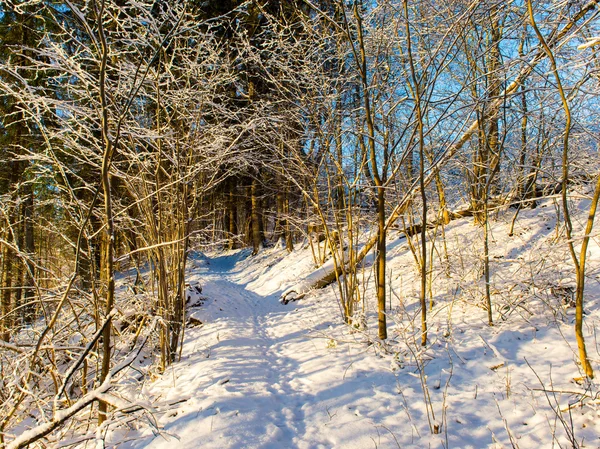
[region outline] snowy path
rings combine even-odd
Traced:
[[[454,318],[449,325],[446,309],[431,318],[431,341],[425,351],[414,338],[415,302],[395,312],[396,325],[390,329],[390,352],[383,354],[342,322],[333,289],[322,289],[301,301],[282,306],[278,301],[280,293],[313,269],[310,251],[301,249],[291,254],[273,248],[251,258],[246,250],[206,258],[191,257],[187,280],[202,283],[207,301],[190,313],[204,325],[186,328],[181,361],[173,364],[160,378],[146,383],[138,399],[153,404],[173,404],[169,411],[145,415],[146,422],[137,428],[113,428],[106,447],[137,449],[338,449],[456,448],[469,449],[517,447],[528,448],[557,446],[552,436],[569,448],[560,423],[543,393],[538,392],[541,381],[567,393],[556,398],[562,406],[575,401],[569,392],[579,387],[571,381],[578,371],[573,361],[574,341],[565,341],[564,335],[570,335],[571,323],[551,327],[542,313],[535,326],[528,320],[501,321],[489,328],[481,311],[462,302],[455,303]],[[587,447],[600,447],[600,410],[579,408],[571,412],[579,442],[585,440]],[[411,263],[408,249],[395,261],[398,272]],[[434,421],[442,426],[441,434],[432,434],[429,425]],[[427,405],[419,369],[427,375]],[[418,351],[423,362],[420,369],[413,357]],[[373,336],[377,329],[367,329]]]
[[[175,411],[158,419],[163,432],[129,443],[136,448],[299,448],[372,448],[378,432],[372,421],[362,416],[358,408],[348,404],[363,395],[368,402],[378,395],[394,396],[394,378],[385,379],[390,391],[377,393],[371,388],[365,388],[364,375],[352,368],[352,354],[347,353],[341,362],[327,345],[327,340],[310,338],[309,332],[315,333],[315,327],[323,327],[322,316],[312,321],[310,309],[299,315],[296,308],[279,304],[277,295],[262,296],[247,289],[227,257],[210,260],[210,265],[192,271],[191,282],[196,278],[202,282],[207,302],[192,314],[205,325],[187,329],[181,362],[176,364],[159,380],[145,390],[156,401],[188,399]]]

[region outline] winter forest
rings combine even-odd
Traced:
[[[130,0],[0,0],[0,448],[239,448],[289,449],[446,448],[600,448],[600,294],[600,225],[595,222],[600,188],[600,0]]]

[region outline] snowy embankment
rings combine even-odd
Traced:
[[[580,385],[572,323],[573,313],[560,294],[572,277],[565,246],[555,241],[554,209],[550,206],[521,214],[514,237],[507,237],[510,216],[500,217],[493,225],[492,281],[495,327],[486,326],[486,312],[481,308],[480,229],[461,219],[451,224],[445,232],[450,265],[434,266],[432,279],[435,305],[429,314],[430,330],[428,348],[420,347],[418,337],[417,275],[410,251],[402,241],[390,237],[390,266],[392,283],[389,341],[383,347],[375,338],[376,329],[357,331],[343,324],[333,288],[312,293],[299,302],[281,305],[278,295],[313,270],[310,250],[299,248],[288,256],[284,250],[270,249],[253,258],[245,251],[194,258],[190,264],[190,282],[202,282],[206,301],[190,313],[204,324],[187,328],[181,362],[175,363],[158,380],[146,384],[139,395],[175,405],[168,412],[152,416],[152,426],[136,425],[136,429],[114,429],[105,442],[129,448],[342,448],[495,448],[600,447],[600,410],[596,395],[597,384]],[[587,290],[586,339],[595,370],[599,369],[598,343],[595,338],[598,321],[598,273],[600,252],[594,240]],[[367,312],[369,323],[375,323],[373,306]],[[437,241],[439,260],[444,260],[441,241]]]

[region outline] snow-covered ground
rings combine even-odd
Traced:
[[[370,329],[358,331],[343,323],[333,287],[314,292],[297,302],[282,306],[279,294],[314,270],[310,249],[298,247],[292,254],[272,247],[253,257],[247,250],[194,256],[189,265],[189,282],[202,284],[205,301],[189,313],[203,324],[187,328],[180,362],[173,364],[157,381],[146,383],[138,394],[155,402],[172,404],[167,412],[148,415],[148,425],[112,430],[106,443],[128,448],[274,448],[502,448],[600,447],[600,407],[596,383],[581,385],[573,329],[573,309],[563,305],[559,287],[571,285],[572,272],[565,246],[555,239],[555,211],[548,202],[535,211],[523,211],[512,237],[507,236],[511,215],[499,216],[492,227],[492,286],[495,326],[489,327],[481,304],[483,284],[477,263],[481,254],[481,230],[466,220],[454,221],[445,231],[450,265],[437,264],[432,271],[434,308],[429,312],[429,345],[423,349],[419,343],[418,279],[413,258],[404,240],[390,237],[390,263],[392,284],[389,339],[384,346],[377,341],[373,305],[368,311]],[[596,240],[592,243],[586,302],[585,333],[594,368],[598,371],[600,357],[597,339],[600,253]],[[438,238],[438,260],[443,260],[443,246]]]

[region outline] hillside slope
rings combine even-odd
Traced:
[[[114,429],[106,444],[121,442],[120,448],[377,448],[600,447],[600,412],[596,383],[580,384],[573,330],[573,311],[561,296],[572,277],[565,245],[555,238],[554,210],[548,206],[522,214],[513,237],[506,235],[510,216],[500,216],[493,224],[492,281],[495,327],[489,327],[481,304],[483,287],[478,270],[481,231],[465,220],[454,221],[445,231],[450,265],[436,264],[432,272],[434,308],[430,311],[430,346],[421,348],[418,338],[417,274],[413,258],[404,240],[392,237],[390,244],[391,295],[390,338],[383,346],[375,337],[375,329],[356,330],[344,325],[333,288],[313,292],[301,301],[284,306],[279,303],[279,293],[314,270],[310,250],[301,247],[288,256],[285,250],[271,248],[254,257],[245,251],[194,256],[189,266],[189,281],[203,283],[205,300],[201,306],[190,309],[191,316],[204,324],[187,329],[181,361],[173,365],[160,379],[144,386],[140,396],[174,404],[167,413],[154,415],[156,424],[129,429]],[[600,359],[596,337],[598,321],[598,244],[594,241],[591,255],[586,312],[586,335],[595,370]],[[375,323],[373,306],[367,300],[367,323]]]

